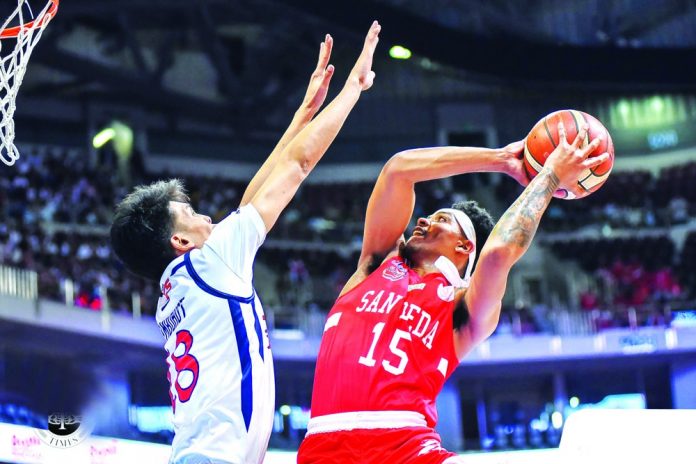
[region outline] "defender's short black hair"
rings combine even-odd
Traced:
[[[452,205],[452,208],[464,212],[471,220],[474,226],[476,237],[476,259],[474,263],[474,269],[480,256],[482,250],[495,224],[495,221],[489,213],[475,201],[461,201]]]
[[[169,206],[170,201],[184,202],[188,203],[189,199],[185,192],[184,184],[178,178],[165,181],[158,181],[146,186],[138,186],[117,205],[112,225],[110,230],[111,246],[117,256],[131,272],[157,282],[167,265],[177,256],[170,244],[170,239],[174,225],[174,217]]]

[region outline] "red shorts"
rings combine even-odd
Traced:
[[[402,463],[417,464],[452,464],[462,462],[455,453],[449,452],[441,447],[441,437],[433,430],[426,427],[408,427],[393,429],[359,429],[311,434],[307,436],[300,446],[298,453],[298,464],[321,464],[328,463],[351,464],[398,464]]]

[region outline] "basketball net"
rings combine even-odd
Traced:
[[[43,31],[57,11],[59,0],[49,0],[39,14],[33,17],[28,0],[17,0],[17,6],[13,13],[6,19],[0,28],[0,159],[7,165],[11,167],[19,157],[19,153],[14,144],[15,130],[13,117],[16,107],[16,97],[24,76],[29,59],[33,49],[38,42]],[[15,39],[14,49],[10,51],[11,39]]]

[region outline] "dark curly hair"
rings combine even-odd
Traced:
[[[474,263],[474,269],[480,256],[481,252],[495,224],[495,222],[491,215],[475,201],[461,201],[452,205],[452,208],[464,212],[471,220],[474,226],[476,237],[476,259]],[[470,314],[463,298],[457,305],[453,313],[453,328],[457,330],[467,325],[470,318]]]
[[[169,206],[169,201],[175,201],[188,203],[189,199],[182,182],[178,178],[165,181],[158,181],[146,186],[138,186],[117,205],[110,231],[110,236],[112,248],[116,255],[131,272],[151,280],[157,281],[167,266],[176,256],[170,240],[174,225],[174,217]]]
[[[482,250],[495,224],[495,221],[489,213],[475,201],[460,201],[452,205],[452,208],[464,212],[471,220],[474,226],[476,237],[476,259],[474,265],[474,269]]]

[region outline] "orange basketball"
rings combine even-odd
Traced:
[[[524,156],[524,164],[528,175],[531,179],[541,170],[547,158],[559,143],[557,123],[563,121],[568,142],[574,141],[582,125],[586,123],[589,125],[588,137],[581,143],[581,147],[586,146],[590,141],[599,136],[603,137],[601,144],[588,156],[592,157],[606,152],[610,155],[609,159],[600,165],[585,171],[578,180],[578,184],[585,193],[578,196],[564,189],[558,189],[564,199],[575,199],[585,197],[598,190],[608,178],[614,164],[614,147],[610,134],[600,121],[587,113],[575,110],[561,110],[549,114],[537,122],[525,139]]]

